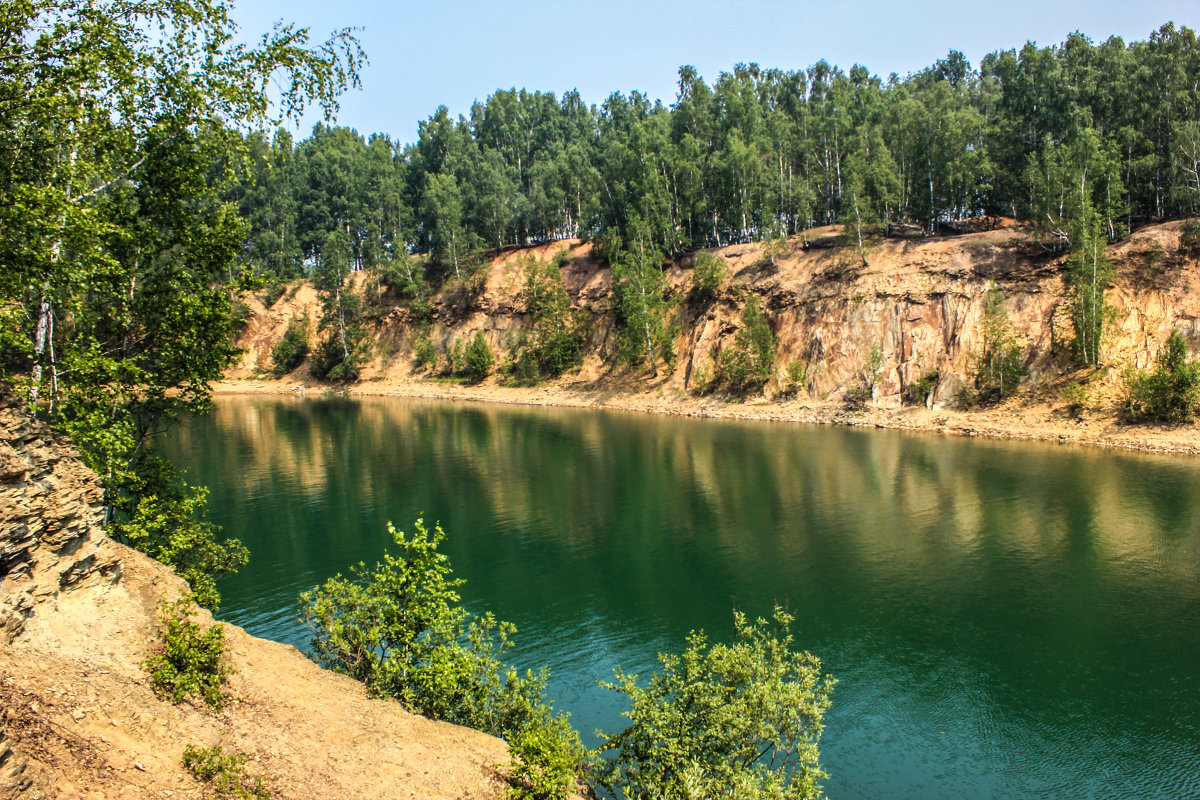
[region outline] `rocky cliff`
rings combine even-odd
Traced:
[[[701,376],[711,375],[714,357],[735,338],[747,292],[759,296],[779,346],[778,381],[767,386],[768,398],[778,391],[790,361],[804,365],[806,395],[813,400],[834,400],[858,380],[872,350],[878,347],[884,362],[873,402],[882,407],[899,405],[904,386],[931,370],[939,370],[935,401],[949,404],[968,377],[981,346],[985,299],[992,286],[1002,292],[1004,309],[1021,343],[1031,386],[1057,385],[1073,372],[1070,354],[1072,335],[1064,256],[1049,255],[1026,232],[1012,225],[959,236],[922,239],[885,239],[867,251],[867,264],[830,229],[815,231],[803,241],[793,237],[788,254],[770,265],[757,243],[712,250],[727,263],[729,277],[715,298],[702,304],[685,302],[695,256],[686,256],[669,267],[670,292],[681,300],[675,363],[659,375],[630,373],[612,365],[616,338],[609,272],[588,244],[570,240],[494,256],[480,292],[472,299],[443,296],[435,303],[430,336],[441,351],[482,331],[501,360],[512,351],[528,324],[520,296],[522,258],[531,255],[544,261],[565,252],[562,276],[573,303],[589,313],[588,353],[581,371],[566,378],[563,385],[596,386],[614,382],[621,388],[683,393],[693,390]],[[1200,348],[1200,263],[1179,251],[1179,222],[1143,229],[1108,249],[1119,276],[1108,297],[1115,313],[1104,344],[1105,369],[1089,379],[1110,389],[1119,384],[1124,366],[1148,367],[1173,327],[1182,331],[1195,354]],[[280,338],[294,313],[318,318],[316,293],[308,285],[268,309],[255,301],[253,317],[240,343],[247,349],[231,377],[246,377],[270,370],[269,346]],[[407,310],[383,297],[384,313],[375,325],[375,357],[363,374],[363,383],[409,380],[414,373],[411,353],[416,329]],[[362,278],[365,293],[375,289]],[[304,379],[304,367],[291,380]]]
[[[508,761],[505,743],[486,734],[408,714],[395,702],[368,698],[361,684],[320,669],[292,647],[257,639],[230,625],[226,632],[232,701],[221,711],[166,702],[155,697],[142,663],[159,640],[158,608],[162,599],[176,597],[187,588],[169,569],[105,537],[99,525],[102,515],[97,479],[79,462],[69,444],[27,415],[12,394],[0,386],[0,779],[0,798],[202,798],[212,794],[180,767],[183,748],[220,746],[247,755],[247,771],[264,778],[273,798],[486,798],[502,796],[503,784],[495,767]]]

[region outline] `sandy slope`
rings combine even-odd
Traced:
[[[0,798],[198,798],[212,796],[180,766],[185,745],[219,746],[246,754],[250,773],[264,776],[274,798],[497,798],[505,789],[496,767],[508,761],[506,744],[488,735],[410,714],[394,701],[367,698],[364,688],[351,679],[322,670],[294,648],[256,638],[235,627],[226,625],[232,701],[221,711],[157,699],[142,664],[158,639],[158,605],[187,588],[169,569],[103,536],[96,478],[80,464],[64,441],[28,418],[0,388],[0,780]]]

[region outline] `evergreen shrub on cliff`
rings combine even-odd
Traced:
[[[299,366],[308,355],[309,351],[308,328],[308,321],[306,317],[295,315],[290,321],[283,338],[272,346],[271,353],[274,373],[278,376],[285,375]]]
[[[736,334],[734,343],[722,351],[716,361],[715,384],[725,386],[735,393],[744,394],[754,391],[760,391],[775,371],[776,345],[774,334],[766,317],[762,314],[756,297],[752,294],[747,301],[742,314],[742,327]]]
[[[1129,417],[1136,421],[1151,421],[1184,422],[1192,420],[1200,406],[1200,362],[1189,360],[1187,342],[1179,331],[1175,330],[1171,334],[1163,350],[1159,354],[1157,367],[1153,373],[1135,372],[1127,379]]]

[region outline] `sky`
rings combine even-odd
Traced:
[[[1021,47],[1028,40],[1043,46],[1061,43],[1068,34],[1079,30],[1098,43],[1115,34],[1127,42],[1144,39],[1166,22],[1200,28],[1200,0],[1164,2],[1160,0],[1069,2],[1059,0],[908,2],[865,0],[745,0],[741,2],[706,0],[557,0],[532,0],[388,2],[384,0],[234,0],[233,16],[249,41],[281,19],[311,28],[315,40],[344,27],[354,27],[370,62],[361,73],[363,89],[346,94],[336,122],[367,134],[381,131],[402,142],[415,141],[418,123],[444,104],[455,117],[498,89],[521,88],[562,93],[576,88],[587,103],[600,103],[612,92],[638,90],[669,105],[675,98],[678,67],[691,63],[709,83],[738,63],[755,62],[765,68],[804,69],[822,58],[847,70],[857,62],[882,77],[918,71],[957,48],[975,67],[987,52]],[[305,136],[319,116],[309,115],[298,126]]]

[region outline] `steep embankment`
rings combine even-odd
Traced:
[[[235,626],[226,627],[233,700],[220,712],[162,701],[153,694],[142,662],[158,640],[158,603],[185,591],[186,585],[165,567],[106,538],[99,529],[101,514],[96,478],[78,461],[69,445],[20,410],[18,402],[0,386],[0,677],[0,798],[199,798],[212,796],[180,767],[185,745],[218,746],[248,755],[248,771],[264,776],[274,798],[486,798],[503,796],[495,765],[508,761],[505,743],[484,734],[411,715],[394,702],[367,698],[363,687],[349,678],[323,671],[291,647],[254,638]]]
[[[534,390],[501,387],[494,377],[478,388],[432,383],[412,366],[416,329],[406,309],[382,297],[383,312],[373,329],[377,347],[354,393],[476,398],[511,402],[603,406],[674,413],[878,425],[993,436],[1057,439],[1123,447],[1200,452],[1196,426],[1121,426],[1118,414],[1126,366],[1149,367],[1172,328],[1182,331],[1195,354],[1200,348],[1200,263],[1179,251],[1179,222],[1141,230],[1108,250],[1119,276],[1108,296],[1114,316],[1105,339],[1103,369],[1085,374],[1072,366],[1070,300],[1064,280],[1065,258],[1047,255],[1024,231],[1010,226],[948,238],[884,240],[867,252],[868,266],[829,229],[812,232],[807,247],[794,238],[789,252],[772,267],[756,243],[712,251],[726,261],[729,276],[715,299],[701,304],[681,302],[675,363],[655,376],[612,366],[617,335],[608,270],[585,243],[566,241],[498,255],[491,262],[482,291],[472,300],[438,297],[429,334],[440,352],[481,330],[502,361],[529,326],[521,298],[522,259],[529,254],[544,260],[566,251],[562,277],[573,304],[589,313],[587,353],[582,369]],[[711,374],[715,355],[734,340],[747,293],[758,295],[779,345],[777,377],[762,396],[739,403],[693,396],[699,378]],[[999,408],[964,412],[951,408],[981,348],[986,295],[993,286],[1002,292],[1004,309],[1022,346],[1029,379],[1022,390]],[[317,293],[307,284],[269,308],[252,300],[252,318],[239,344],[246,349],[222,391],[276,391],[313,384],[304,365],[282,382],[259,382],[270,367],[270,349],[295,314],[318,318]],[[859,381],[873,348],[878,348],[883,360],[873,399],[865,411],[847,414],[840,396]],[[900,407],[903,388],[935,368],[939,376],[931,409]],[[1066,413],[1060,391],[1073,379],[1086,384],[1092,406],[1084,421]],[[695,258],[688,256],[669,267],[670,293],[685,299]],[[779,390],[790,362],[803,364],[805,379],[798,396],[781,400]],[[360,276],[365,293],[376,290]]]

